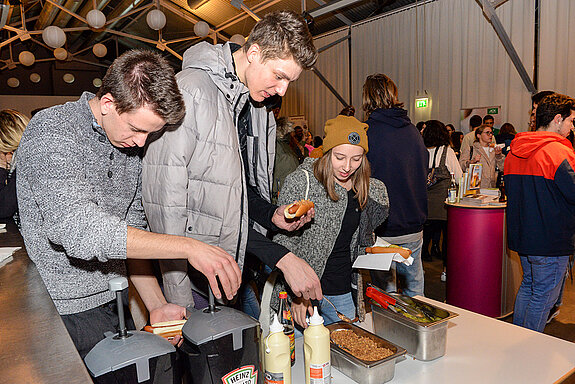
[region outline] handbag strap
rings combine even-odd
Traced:
[[[304,199],[307,200],[308,198],[309,190],[310,186],[309,173],[307,170],[301,170],[305,173],[307,182],[305,195]]]
[[[432,165],[431,169],[435,169],[435,164],[437,153],[437,151],[438,147],[436,146],[434,150],[434,153]]]
[[[271,322],[270,313],[270,308],[271,298],[273,291],[274,286],[278,275],[278,271],[273,271],[269,276],[264,286],[261,300],[259,321],[262,332],[262,336],[268,335],[269,331],[269,327]]]
[[[446,160],[446,156],[448,148],[447,146],[443,146],[443,150],[442,155],[440,161],[439,167],[441,167],[445,165]]]

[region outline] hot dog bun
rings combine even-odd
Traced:
[[[405,259],[409,258],[412,252],[410,249],[402,247],[391,245],[392,246],[384,247],[378,247],[380,246],[372,247],[367,247],[366,249],[366,253],[376,254],[379,253],[398,253]]]
[[[182,335],[182,328],[187,320],[176,320],[170,321],[156,323],[151,326],[145,326],[144,331],[156,334],[165,338],[169,338],[173,337],[177,335]]]
[[[291,219],[303,216],[306,213],[312,208],[314,207],[314,203],[309,200],[300,200],[286,207],[284,211],[284,216],[289,219]]]

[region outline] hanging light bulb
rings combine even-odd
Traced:
[[[23,51],[18,55],[20,63],[26,66],[30,66],[34,64],[35,60],[35,57],[33,53],[29,51]]]
[[[66,49],[62,48],[56,48],[53,52],[55,58],[59,60],[66,60],[68,53]]]
[[[30,81],[34,83],[39,83],[41,80],[41,76],[37,73],[31,73],[29,79],[30,77]]]
[[[209,25],[204,21],[200,21],[195,24],[193,29],[195,34],[199,37],[202,38],[206,37],[209,33],[210,29]]]
[[[154,9],[147,14],[146,19],[148,25],[151,29],[158,30],[163,29],[166,24],[166,18],[165,14],[161,11],[157,9]]]
[[[53,48],[57,48],[61,47],[65,44],[66,40],[66,35],[64,31],[60,28],[56,26],[49,26],[43,30],[42,35],[43,41],[49,46]]]
[[[106,16],[100,10],[94,9],[87,13],[86,17],[87,23],[88,21],[89,26],[95,29],[99,29],[103,27],[105,25],[106,21]]]
[[[70,73],[67,73],[62,76],[64,77],[62,77],[65,82],[69,84],[73,83],[75,80],[75,79],[74,75]]]
[[[107,49],[105,45],[100,43],[98,43],[93,46],[92,50],[95,56],[100,58],[106,56],[107,52]]]
[[[17,88],[20,84],[19,80],[17,78],[13,77],[12,77],[7,80],[7,85],[12,88]]]
[[[235,34],[230,38],[230,42],[240,45],[244,45],[246,40],[244,36],[240,34]]]

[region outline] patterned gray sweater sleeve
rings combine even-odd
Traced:
[[[109,279],[126,274],[125,261],[127,249],[127,224],[143,228],[145,221],[140,201],[139,182],[141,167],[138,151],[115,148],[111,145],[103,129],[97,125],[87,102],[93,95],[86,93],[77,101],[50,108],[40,112],[33,118],[25,131],[18,150],[18,168],[17,189],[22,231],[28,253],[36,265],[60,314],[77,313],[105,303],[113,299],[113,295],[108,291],[107,283]]]

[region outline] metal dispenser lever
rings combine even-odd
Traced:
[[[122,297],[122,291],[128,287],[128,283],[127,278],[123,277],[117,277],[109,280],[109,287],[110,291],[115,292],[116,296],[117,305],[119,321],[119,330],[118,334],[113,338],[117,339],[122,338],[126,338],[132,336],[128,332],[125,324],[124,309]]]

